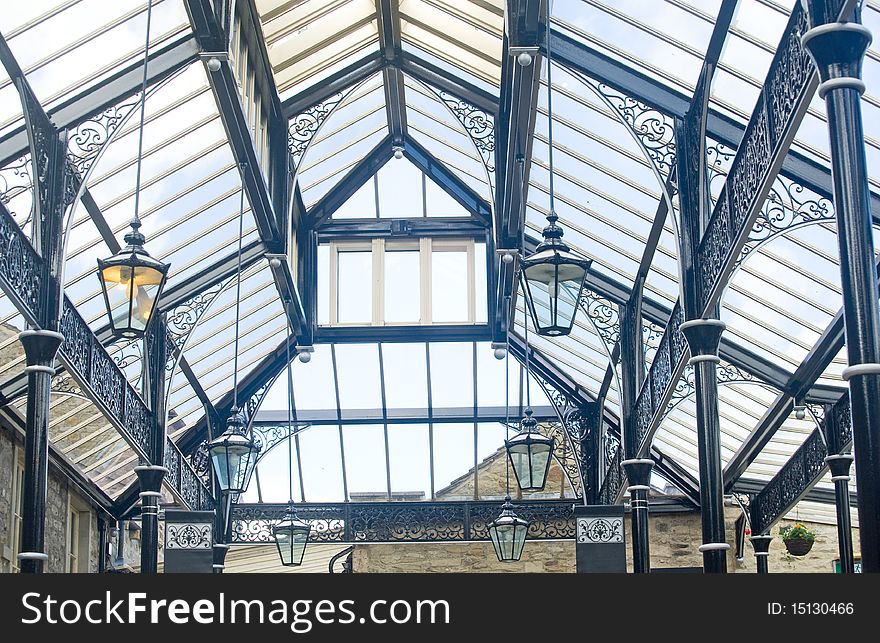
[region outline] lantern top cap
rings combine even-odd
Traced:
[[[532,433],[531,432],[537,429],[537,422],[532,416],[533,412],[530,406],[525,409],[525,415],[522,419],[520,425],[522,432]]]
[[[511,497],[507,495],[500,514],[489,526],[524,525],[528,525],[527,521],[519,517],[515,512],[511,501]]]
[[[293,529],[310,530],[311,527],[309,523],[299,518],[294,506],[290,504],[281,522],[276,524],[275,528]]]

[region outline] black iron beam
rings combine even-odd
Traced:
[[[397,59],[401,51],[401,40],[400,17],[397,0],[376,0],[380,51],[387,64],[382,69],[388,127],[395,145],[401,145],[407,134],[407,125],[405,92],[403,75],[399,68],[393,64]]]
[[[99,86],[87,90],[75,95],[49,110],[48,114],[54,124],[60,129],[69,129],[110,107],[141,91],[143,76],[143,60],[139,60],[102,81]],[[187,35],[150,53],[148,68],[148,86],[152,86],[189,65],[198,58],[198,45],[193,35]],[[28,152],[28,144],[25,126],[23,124],[0,139],[0,167]]]
[[[525,202],[530,168],[543,56],[539,54],[534,55],[529,66],[522,66],[510,52],[511,40],[518,46],[538,47],[544,35],[541,0],[527,0],[520,2],[507,4],[509,34],[505,34],[502,51],[501,86],[498,117],[496,121],[496,211],[495,242],[498,249],[520,248],[525,216]],[[495,342],[503,340],[515,308],[517,262],[505,263],[501,261],[497,273],[495,301],[495,317],[492,321]]]
[[[313,106],[324,102],[335,95],[344,91],[381,71],[387,64],[381,52],[375,52],[360,59],[345,67],[313,86],[285,100],[282,104],[282,110],[284,117],[288,120]]]
[[[315,228],[331,217],[334,212],[380,169],[387,163],[392,156],[391,146],[392,142],[391,136],[387,135],[364,157],[341,178],[307,213],[308,227]]]
[[[486,222],[474,218],[470,219],[450,218],[421,218],[413,219],[327,220],[316,231],[319,243],[349,239],[444,237],[468,237],[484,241],[487,228]]]
[[[691,98],[661,82],[640,72],[634,68],[556,30],[551,30],[551,44],[554,60],[572,70],[594,79],[673,117],[682,117],[689,107]],[[794,150],[788,150],[779,173],[823,197],[832,198],[832,178],[830,169]],[[747,126],[734,118],[710,108],[707,123],[707,136],[726,145],[732,149],[737,149]],[[880,225],[880,195],[871,192],[871,209],[875,223]]]
[[[406,342],[456,342],[487,341],[491,340],[491,329],[486,325],[434,325],[393,326],[333,327],[320,327],[315,330],[314,337],[315,343],[330,344],[381,342],[385,343]]]
[[[404,147],[404,155],[409,160],[471,214],[481,220],[487,226],[491,226],[491,206],[477,194],[460,178],[443,163],[437,159],[426,149],[412,138],[406,137]]]
[[[375,408],[373,409],[342,409],[341,419],[337,417],[336,409],[306,410],[297,410],[295,425],[310,425],[314,426],[335,425],[340,421],[346,425],[372,425],[385,421],[389,424],[425,424],[428,420],[428,408],[403,408],[389,409]],[[507,411],[505,406],[480,406],[475,409],[471,407],[432,408],[431,422],[439,423],[505,422]],[[288,418],[286,410],[281,411],[258,410],[252,423],[254,427],[286,426]],[[533,406],[534,418],[539,421],[557,421],[557,416],[553,406]]]
[[[494,115],[498,113],[499,99],[489,92],[455,76],[446,70],[431,63],[409,52],[403,51],[397,59],[397,63],[402,71],[414,78],[435,88],[453,95],[466,101],[486,112]]]

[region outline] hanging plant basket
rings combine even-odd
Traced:
[[[789,553],[794,556],[805,556],[811,549],[815,540],[803,538],[792,538],[783,541]]]

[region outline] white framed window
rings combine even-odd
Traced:
[[[85,573],[89,571],[89,555],[91,539],[91,513],[87,505],[83,503],[73,496],[69,496],[68,501],[66,542],[66,573]]]
[[[486,265],[485,244],[471,239],[433,239],[425,237],[417,240],[377,239],[366,241],[336,241],[319,247],[318,286],[319,324],[334,326],[461,324],[486,323]]]
[[[12,571],[16,573],[20,571],[18,555],[21,551],[21,537],[24,507],[23,491],[24,487],[24,458],[23,451],[17,446],[14,451],[14,462],[12,504],[12,518],[10,527],[11,543],[11,563]]]

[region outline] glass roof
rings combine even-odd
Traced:
[[[381,219],[465,219],[472,221],[441,176],[455,176],[459,189],[485,202],[495,214],[495,114],[469,104],[466,95],[495,102],[501,94],[504,3],[500,0],[391,0],[392,16],[383,16],[376,0],[255,0],[269,70],[281,104],[308,105],[289,117],[291,191],[298,190],[308,214],[352,172],[361,183],[345,203],[331,214],[333,223],[381,225]],[[317,345],[312,361],[293,369],[298,435],[292,443],[298,499],[339,500],[412,493],[424,498],[480,493],[457,485],[493,464],[503,443],[504,365],[492,358],[481,316],[473,336],[450,342],[400,337],[405,343],[348,340]],[[639,111],[638,97],[628,97],[555,61],[548,88],[548,62],[542,58],[524,209],[525,235],[538,240],[550,207],[549,93],[551,89],[555,212],[574,251],[593,258],[594,281],[632,289],[665,190],[674,153],[671,116]],[[146,102],[140,214],[150,254],[172,265],[165,291],[180,292],[201,283],[237,251],[241,203],[244,247],[264,243],[243,184],[227,116],[203,62],[192,59],[150,86]],[[756,226],[722,297],[721,317],[727,324],[726,341],[746,348],[764,365],[793,374],[842,305],[833,204],[786,176],[777,178],[764,206],[765,226]],[[3,8],[0,31],[43,106],[50,112],[102,90],[109,79],[141,62],[147,0],[35,0]],[[192,329],[177,335],[180,357],[168,374],[169,436],[177,440],[202,423],[204,398],[219,405],[233,389],[236,326],[239,332],[239,380],[261,367],[287,337],[284,307],[269,263],[260,259],[248,263],[241,277],[240,319],[236,325],[236,285],[228,270],[205,285],[211,296],[193,306]],[[113,254],[133,215],[140,89],[134,86],[113,106],[90,120],[101,134],[93,140],[83,122],[69,142],[69,157],[83,177],[91,205],[73,204],[66,227],[65,292],[94,331],[106,339],[106,319],[95,273],[96,260]],[[551,28],[687,96],[692,95],[722,0],[573,0],[551,3]],[[710,108],[738,123],[747,123],[795,0],[740,0],[711,88]],[[52,445],[113,497],[130,485],[135,454],[90,401],[60,394],[53,401]],[[601,393],[615,346],[616,305],[609,293],[591,292],[570,336],[546,339],[529,330],[529,344],[590,396]],[[23,129],[22,105],[6,68],[0,65],[0,147],[6,154],[0,176],[3,204],[27,236],[31,233],[33,174],[26,144],[12,150]],[[646,276],[645,296],[653,317],[645,320],[646,360],[650,363],[668,312],[679,298],[678,203],[674,195]],[[783,382],[747,378],[723,382],[719,389],[723,463],[728,462],[774,402]],[[655,450],[697,476],[694,396],[675,397],[654,439]],[[880,194],[880,43],[874,42],[865,62],[864,124],[871,188]],[[770,480],[816,425],[790,416],[743,476],[758,481]],[[193,36],[184,0],[154,0],[150,49],[173,49]],[[0,296],[0,384],[20,384],[24,365],[14,336],[25,322],[6,295]],[[816,96],[796,134],[791,148],[822,167],[829,167],[825,106]],[[244,499],[286,500],[286,454],[283,447],[269,450],[260,464],[260,483]],[[737,149],[709,140],[712,197],[717,198]],[[107,347],[135,387],[142,363],[137,344],[118,342]],[[425,151],[424,167],[411,158],[390,161],[392,140],[402,130],[405,145]],[[844,389],[842,352],[826,368],[817,383]],[[286,411],[283,377],[272,386],[260,413]],[[862,18],[869,30],[880,31],[880,2],[866,0]],[[620,418],[620,387],[616,375],[607,390],[606,409]],[[535,384],[533,404],[547,423],[555,420],[549,401]],[[520,414],[520,367],[511,365],[513,416]],[[521,296],[511,331],[522,339],[527,321]],[[631,123],[650,118],[654,138],[639,136]],[[368,70],[340,89],[337,79],[361,65]],[[440,279],[433,286],[439,290],[457,287]],[[388,87],[392,67],[401,81]],[[398,94],[401,122],[393,115]]]

